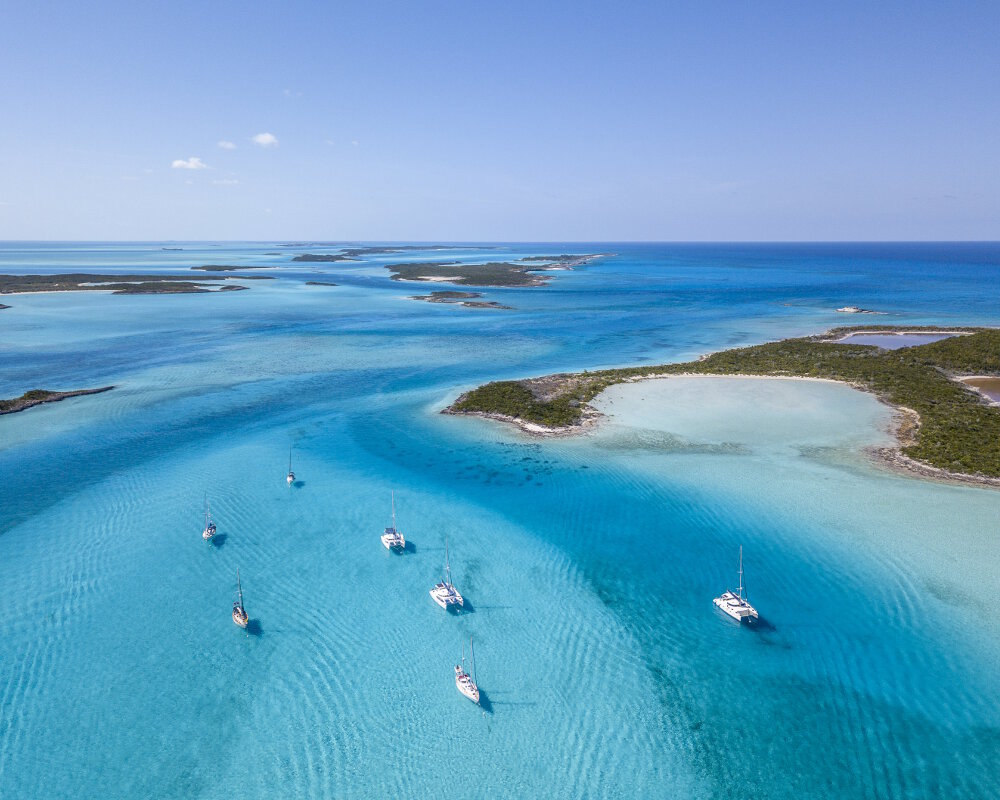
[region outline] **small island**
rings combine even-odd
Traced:
[[[203,265],[189,268],[193,270],[212,272],[233,272],[245,270],[278,269],[280,267],[268,265],[247,265],[243,266],[221,265]]]
[[[31,407],[52,402],[56,402],[73,397],[103,393],[114,389],[114,385],[97,388],[66,391],[56,391],[37,389],[28,391],[21,396],[13,399],[0,400],[0,414],[7,414],[19,412]]]
[[[11,306],[4,304],[0,303],[0,310],[9,309]]]
[[[521,258],[520,262],[543,262],[549,265],[546,267],[541,267],[541,269],[550,270],[569,270],[579,266],[583,266],[592,260],[613,255],[612,253],[606,253],[602,254],[563,254],[555,256],[530,256]]]
[[[412,245],[356,247],[346,248],[337,254],[318,254],[306,253],[294,257],[291,261],[300,262],[333,263],[348,261],[356,261],[360,258],[367,256],[382,255],[390,255],[414,251],[419,252],[455,250],[473,250],[492,249],[483,247],[438,245],[416,246]]]
[[[390,264],[385,268],[393,272],[392,279],[404,281],[443,282],[461,285],[490,287],[534,287],[546,285],[552,276],[537,274],[555,269],[568,270],[597,258],[605,254],[570,255],[548,257],[534,256],[514,262],[491,262],[483,264],[456,262],[423,262]],[[542,262],[553,266],[540,266]]]
[[[895,410],[897,447],[876,451],[877,460],[888,466],[926,476],[995,486],[1000,485],[1000,409],[960,380],[968,376],[1000,376],[1000,328],[965,328],[946,329],[956,335],[935,342],[893,350],[832,340],[858,329],[839,328],[817,337],[798,338],[718,352],[692,362],[614,369],[490,383],[461,395],[444,413],[477,415],[514,423],[531,433],[571,433],[580,430],[598,416],[588,402],[608,386],[622,382],[681,375],[719,375],[821,378],[843,382],[872,394]],[[946,332],[940,328],[896,328],[878,326],[883,332],[906,331]]]
[[[412,296],[408,299],[441,304],[455,304],[469,308],[485,308],[505,310],[512,310],[511,306],[503,305],[495,301],[482,301],[475,299],[483,297],[482,293],[474,292],[448,291],[433,291],[428,295]]]
[[[273,279],[269,276],[239,276],[207,277],[194,281],[185,275],[129,274],[120,275],[74,273],[49,275],[14,275],[0,274],[0,294],[78,291],[105,291],[118,295],[171,294],[242,290],[245,286],[215,283],[235,278],[242,280],[260,280]]]

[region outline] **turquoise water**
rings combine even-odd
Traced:
[[[861,450],[886,441],[887,411],[868,396],[825,382],[691,380],[619,386],[602,398],[606,423],[585,437],[539,441],[486,421],[436,414],[457,393],[484,380],[621,364],[652,363],[851,323],[833,309],[852,304],[885,312],[879,324],[998,324],[999,245],[503,245],[317,265],[290,262],[296,252],[336,252],[337,247],[278,243],[0,244],[0,272],[177,272],[204,263],[278,266],[245,292],[155,297],[65,294],[11,296],[0,314],[0,398],[37,386],[71,388],[115,383],[117,390],[0,417],[0,785],[3,797],[531,797],[993,797],[1000,763],[1000,558],[997,554],[1000,493],[893,476],[872,468]],[[515,311],[474,310],[407,300],[429,287],[390,281],[382,265],[402,260],[481,259],[564,252],[615,252],[542,288],[482,290]],[[767,623],[757,631],[742,630],[714,612],[710,599],[734,582],[738,546],[743,545],[750,596]],[[457,618],[441,611],[426,593],[440,575],[447,536],[455,582],[471,608]],[[484,712],[456,693],[451,670],[473,635]],[[399,525],[415,548],[395,557],[380,545],[394,489]],[[238,566],[252,625],[248,636],[229,619]],[[216,546],[200,540],[206,492],[220,530]],[[290,442],[298,484],[284,486]]]
[[[946,338],[950,338],[950,334],[926,334],[912,333],[910,334],[854,334],[844,337],[840,340],[850,344],[871,345],[890,350],[898,349],[932,343]]]

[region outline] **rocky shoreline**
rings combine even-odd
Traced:
[[[60,392],[47,390],[31,390],[20,397],[8,400],[0,400],[0,415],[5,414],[16,413],[41,404],[60,401],[73,397],[103,393],[115,389],[114,385],[103,387]]]

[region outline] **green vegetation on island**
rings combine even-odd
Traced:
[[[0,414],[15,413],[40,404],[60,401],[72,397],[102,393],[111,390],[115,386],[106,386],[98,388],[67,391],[63,392],[37,389],[29,391],[17,398],[0,400]]]
[[[512,306],[507,306],[494,301],[483,301],[479,300],[483,295],[477,292],[447,291],[433,291],[429,295],[411,296],[410,299],[439,304],[455,304],[469,308],[485,308],[505,310],[511,310]]]
[[[432,245],[402,245],[398,246],[379,246],[346,248],[336,254],[318,254],[306,253],[294,257],[291,261],[302,262],[333,263],[347,261],[355,261],[364,256],[383,255],[389,255],[415,251],[420,252],[454,250],[479,250],[492,248],[464,246]]]
[[[829,333],[822,337],[799,338],[718,352],[693,362],[605,370],[514,381],[492,382],[462,395],[445,411],[495,416],[552,428],[579,426],[591,400],[609,385],[648,377],[687,374],[804,377],[838,380],[871,392],[889,405],[914,411],[919,417],[919,425],[904,426],[897,432],[903,456],[937,469],[966,476],[1000,477],[1000,409],[954,378],[965,375],[1000,375],[1000,329],[962,328],[967,334],[925,344],[890,351],[873,346],[828,341]],[[880,326],[880,330],[915,331],[919,328]],[[840,335],[872,328],[836,328]]]
[[[436,282],[443,282],[461,285],[504,287],[533,287],[545,285],[551,280],[550,276],[537,273],[552,270],[568,270],[602,256],[600,253],[583,255],[543,257],[539,256],[528,257],[517,262],[491,262],[483,264],[474,264],[459,262],[426,262],[391,264],[385,268],[393,272],[392,280]],[[552,266],[539,266],[542,260]]]
[[[104,274],[73,273],[49,275],[14,275],[0,274],[0,294],[73,291],[108,291],[114,294],[174,294],[246,289],[247,287],[228,284],[222,285],[216,282],[231,280],[231,276],[221,277],[205,277],[193,282],[190,276],[145,274],[108,275]],[[268,276],[241,276],[233,276],[242,280],[254,280],[269,279]]]

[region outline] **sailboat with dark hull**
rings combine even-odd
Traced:
[[[249,620],[248,615],[244,607],[242,591],[239,570],[237,570],[238,594],[233,606],[232,617],[235,624],[243,629],[247,628]]]

